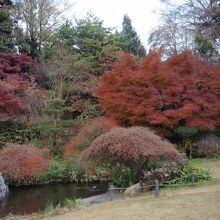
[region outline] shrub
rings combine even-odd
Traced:
[[[175,127],[173,132],[174,134],[175,135],[181,138],[181,139],[185,139],[194,137],[194,136],[198,135],[199,131],[199,129],[198,128],[183,126],[178,126],[176,127]]]
[[[0,152],[0,170],[3,175],[12,183],[20,185],[21,184],[27,184],[31,182],[38,175],[45,171],[46,171],[48,162],[49,152],[47,149],[40,150],[40,149],[23,145],[7,144],[5,149]]]
[[[155,167],[155,164],[153,164],[153,167],[150,163],[151,167],[148,166],[148,170],[145,174],[144,178],[146,182],[151,183],[152,183],[157,179],[161,182],[172,180],[172,179],[177,177],[177,175],[180,171],[184,169],[185,165],[186,165],[187,159],[185,154],[179,154],[173,161],[169,162],[157,163]]]
[[[50,162],[48,166],[47,172],[43,173],[39,178],[39,181],[42,182],[60,182],[60,181],[65,179],[64,170],[63,165],[58,161],[53,160],[51,161]]]
[[[220,155],[220,137],[215,135],[211,133],[210,134],[206,134],[199,137],[195,143],[196,147],[196,156],[201,157],[215,157]]]
[[[136,170],[138,178],[142,175],[142,171],[146,165],[150,161],[158,159],[171,159],[175,157],[178,153],[174,145],[166,140],[162,140],[160,137],[153,133],[150,129],[141,127],[132,127],[130,128],[115,128],[110,130],[110,131],[94,140],[90,146],[81,154],[80,159],[83,163],[85,167],[89,168],[89,161],[93,167],[100,164],[106,164],[115,165],[118,163],[123,166]]]
[[[133,169],[128,167],[122,166],[119,164],[117,164],[117,165],[113,167],[113,174],[112,179],[115,185],[119,186],[128,187],[134,184],[136,180],[136,170]]]
[[[201,182],[211,180],[211,176],[209,171],[204,169],[191,167],[192,166],[187,166],[182,170],[181,170],[177,173],[176,178],[172,179],[169,183],[170,184],[186,184],[191,183],[191,176],[193,172],[195,175],[195,182]]]
[[[110,180],[111,174],[108,167],[104,167],[100,166],[95,168],[92,172],[86,173],[85,168],[80,164],[77,161],[74,157],[69,157],[64,163],[64,168],[63,173],[68,181],[75,182],[85,182],[102,181],[106,181]]]
[[[76,207],[78,204],[78,203],[76,199],[70,199],[66,198],[63,203],[63,207],[68,208],[68,209]]]
[[[78,133],[70,142],[66,147],[64,155],[66,157],[71,155],[77,150],[81,151],[87,149],[85,148],[89,147],[93,140],[94,140],[102,134],[103,134],[109,131],[111,128],[116,127],[117,127],[117,124],[113,121],[107,118],[103,117],[99,117],[95,119],[94,119],[91,121],[82,126]]]
[[[220,156],[220,147],[217,148],[216,146],[205,145],[203,146],[197,146],[196,155],[196,156],[201,157],[209,158],[210,157],[216,157]]]
[[[0,122],[0,148],[4,147],[6,143],[14,143],[23,144],[26,142],[27,142],[36,137],[34,129],[30,126],[24,123],[16,121],[8,120],[9,121]]]

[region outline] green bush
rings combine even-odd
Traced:
[[[64,174],[64,168],[62,164],[61,163],[61,162],[54,160],[52,160],[49,165],[47,172],[43,174],[39,177],[39,181],[42,182],[60,182],[66,179],[66,176]]]
[[[20,122],[9,120],[8,121],[0,122],[0,148],[4,147],[6,143],[11,143],[24,144],[28,142],[36,136],[35,131],[32,127]]]
[[[76,131],[79,125],[79,122],[74,120],[61,120],[57,122],[56,126],[55,127],[54,122],[50,121],[45,122],[41,122],[34,125],[35,133],[36,133],[36,137],[32,142],[37,145],[43,147],[47,147],[49,146],[50,151],[52,155],[59,156],[59,158],[62,158],[65,144],[69,143],[68,142],[72,137],[72,136]]]
[[[64,207],[69,209],[77,206],[78,204],[77,200],[75,199],[70,199],[66,198],[63,203],[63,207]]]
[[[184,139],[190,138],[196,136],[198,134],[200,130],[199,129],[194,127],[180,126],[176,126],[173,131],[174,135],[175,135]]]
[[[65,162],[64,167],[64,174],[66,178],[68,181],[75,182],[86,182],[101,181],[105,181],[110,180],[110,177],[111,175],[108,167],[102,167],[104,166],[97,167],[92,171],[94,172],[88,173],[86,172],[82,165],[81,166],[73,156],[72,158],[68,158]]]
[[[168,183],[171,184],[187,184],[191,183],[192,179],[192,173],[196,174],[195,175],[195,182],[199,182],[208,181],[212,179],[209,171],[205,169],[197,168],[195,168],[191,166],[186,166],[184,169],[179,171],[176,176],[178,176],[177,177],[173,179]]]
[[[76,158],[68,158],[64,163],[64,174],[67,179],[72,182],[80,182],[82,178],[85,174],[85,172],[84,168],[77,163],[75,159]]]
[[[124,167],[119,164],[117,164],[113,169],[113,182],[118,186],[124,187],[128,187],[132,185],[138,181],[136,178],[136,171],[128,167]]]

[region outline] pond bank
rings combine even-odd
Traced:
[[[123,200],[104,203],[78,209],[66,212],[60,215],[51,216],[43,218],[45,220],[68,220],[72,219],[77,220],[86,220],[90,219],[95,220],[134,220],[150,219],[159,220],[163,219],[164,220],[192,220],[197,219],[204,220],[211,219],[216,220],[220,219],[220,211],[219,207],[220,201],[220,182],[211,184],[207,184],[194,187],[184,187],[176,189],[170,189],[162,190],[161,195],[158,199],[152,193],[144,193],[142,196],[127,198]]]
[[[80,198],[85,198],[101,194],[106,193],[108,189],[108,182],[103,182],[101,183],[77,184],[70,183],[64,184],[59,183],[59,184],[48,185],[34,186],[28,186],[10,187],[10,192],[8,196],[3,199],[0,203],[0,218],[9,214],[10,213],[17,215],[32,214],[30,213],[40,212],[44,211],[49,204],[57,205],[63,203],[65,199],[70,199],[72,200]],[[97,187],[94,190],[94,185]]]

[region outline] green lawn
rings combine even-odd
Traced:
[[[195,167],[208,169],[213,177],[217,179],[220,179],[220,158],[216,158],[212,159],[193,159],[188,163],[191,165]]]

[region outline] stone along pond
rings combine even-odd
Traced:
[[[47,206],[52,203],[55,205],[62,202],[66,199],[73,199],[84,198],[101,194],[107,192],[108,188],[108,183],[79,184],[67,183],[69,184],[57,184],[51,185],[33,186],[13,187],[9,187],[9,194],[4,199],[0,201],[0,218],[5,216],[10,213],[18,215],[30,214],[36,212],[44,211]]]

